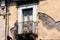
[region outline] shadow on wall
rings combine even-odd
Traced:
[[[56,28],[59,32],[60,30],[60,21],[55,22],[55,20],[51,17],[48,15],[44,13],[38,12],[39,19],[41,20],[44,27],[51,28]]]
[[[14,22],[14,27],[11,28],[10,31],[13,35],[17,35],[18,31],[18,20],[16,20],[15,24]]]

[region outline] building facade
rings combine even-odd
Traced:
[[[37,35],[38,37],[36,37],[36,40],[50,40],[53,39],[53,40],[57,40],[60,39],[60,16],[59,15],[60,13],[59,12],[60,12],[60,0],[33,0],[33,1],[31,0],[31,1],[27,0],[26,1],[23,0],[23,1],[22,0],[20,1],[18,0],[18,1],[14,1],[14,0],[13,1],[10,1],[10,3],[8,4],[8,9],[9,11],[7,13],[10,13],[11,15],[10,15],[7,17],[8,20],[7,20],[7,26],[8,28],[7,29],[8,30],[7,33],[11,37],[15,40],[15,34],[20,35],[21,34],[22,35],[23,33],[26,33],[26,32],[28,33],[31,32]],[[4,23],[5,23],[5,19],[4,20],[2,16],[0,16],[0,18],[1,20],[0,20],[1,22],[0,22],[0,27],[1,27],[1,25],[2,25],[2,27],[4,27],[5,24]],[[4,28],[0,28],[3,29],[2,31],[4,30]],[[4,24],[4,25],[1,24]],[[3,36],[0,36],[3,37]],[[27,31],[27,30],[29,30]],[[2,33],[1,34],[2,35]],[[5,37],[5,36],[4,37]],[[3,40],[4,40],[4,39]]]

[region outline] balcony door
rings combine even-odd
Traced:
[[[24,29],[23,31],[24,27],[28,26],[27,27],[32,30],[32,32],[35,32],[35,29],[34,22],[38,21],[37,20],[37,3],[33,3],[35,4],[30,4],[22,5],[18,6],[18,34],[19,34],[23,33]],[[24,23],[23,24],[23,22],[24,22]]]
[[[27,8],[29,9],[24,9],[22,10],[23,16],[23,32],[27,33],[28,32],[32,32],[32,30],[33,24],[32,26],[33,22],[33,8]]]

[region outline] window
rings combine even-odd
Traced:
[[[32,30],[33,33],[36,32],[36,29],[35,28],[36,28],[36,26],[34,26],[35,22],[37,21],[37,4],[35,3],[35,4],[26,4],[26,5],[20,5],[20,6],[18,6],[18,34],[20,34],[23,33],[24,30],[23,30],[23,27],[24,29],[28,29],[29,28],[30,30]],[[27,22],[27,21],[31,21],[31,22]],[[24,22],[24,23],[23,23]],[[24,25],[23,24],[24,24]],[[32,24],[32,25],[31,25]],[[25,28],[24,28],[25,27]]]
[[[32,23],[33,21],[33,8],[29,8],[27,9],[22,9],[23,19],[23,31],[26,32],[32,32],[32,26],[34,25],[29,25],[34,23]]]
[[[23,21],[33,21],[33,8],[27,8],[29,9],[24,9],[22,10],[23,14]]]

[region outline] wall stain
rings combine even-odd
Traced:
[[[39,19],[42,21],[43,26],[47,27],[48,28],[56,28],[59,32],[60,30],[60,21],[55,22],[55,20],[51,17],[48,15],[44,13],[38,12]]]

